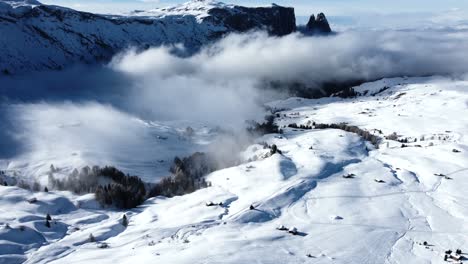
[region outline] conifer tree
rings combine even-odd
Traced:
[[[122,220],[122,225],[126,227],[128,226],[128,220],[126,214],[124,214]]]

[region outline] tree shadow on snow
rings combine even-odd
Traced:
[[[283,176],[285,180],[297,174],[297,168],[295,164],[292,160],[288,159],[284,160],[282,160],[279,165],[280,167],[280,171]]]

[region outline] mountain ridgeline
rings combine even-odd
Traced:
[[[77,63],[93,64],[107,62],[117,53],[129,47],[144,49],[154,46],[182,43],[189,54],[195,52],[203,45],[220,38],[224,35],[233,32],[245,32],[257,29],[268,31],[270,35],[281,36],[297,31],[294,8],[272,5],[268,7],[244,7],[206,0],[195,0],[170,8],[163,8],[146,11],[135,11],[127,15],[103,15],[84,12],[62,7],[42,4],[36,1],[0,0],[0,31],[3,35],[0,39],[0,74],[10,75],[35,71],[58,70]],[[325,16],[321,13],[314,22],[307,25],[306,30],[311,33],[327,33],[331,31]]]

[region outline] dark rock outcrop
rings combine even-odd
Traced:
[[[266,29],[271,35],[281,36],[296,32],[296,25],[294,8],[282,7],[274,4],[272,7],[263,7],[251,8],[239,6],[235,6],[233,10],[229,10],[218,8],[211,9],[209,12],[213,19],[226,26],[227,31],[245,32],[254,29]]]
[[[306,33],[313,34],[324,34],[331,33],[332,31],[330,26],[326,17],[323,13],[319,13],[316,18],[313,14],[311,16],[305,28]]]

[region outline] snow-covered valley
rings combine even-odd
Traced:
[[[444,251],[460,249],[466,252],[468,245],[468,179],[468,82],[464,78],[454,79],[446,77],[387,78],[354,88],[361,96],[347,99],[332,97],[317,99],[292,98],[268,103],[275,111],[275,122],[282,130],[283,134],[268,134],[258,138],[240,153],[240,165],[216,171],[206,176],[211,186],[183,196],[150,198],[137,208],[125,211],[100,208],[92,194],[78,196],[66,191],[32,192],[13,186],[0,186],[0,263],[81,263],[97,260],[102,263],[428,263],[444,263]],[[157,166],[166,171],[168,167],[158,164],[158,160],[165,160],[209,146],[217,132],[201,124],[174,123],[168,124],[145,122],[125,116],[113,119],[123,131],[114,134],[99,148],[82,149],[94,141],[70,130],[82,128],[93,129],[92,124],[109,120],[104,113],[111,110],[96,107],[94,120],[85,115],[86,123],[81,120],[77,109],[68,124],[43,124],[37,134],[46,138],[63,136],[69,140],[62,153],[53,146],[35,146],[40,150],[2,163],[3,178],[23,174],[45,174],[50,162],[57,167],[92,165],[87,162],[99,162],[99,157],[112,158],[101,162],[111,162],[127,171],[144,175],[146,165],[152,174]],[[360,127],[382,139],[377,148],[356,134],[337,129],[308,129],[315,124],[342,123]],[[134,141],[124,142],[117,152],[109,146],[126,138],[125,133],[137,135]],[[28,113],[35,113],[37,121],[42,115],[58,115],[51,110],[39,107]],[[183,138],[184,128],[189,125],[195,130],[192,139]],[[271,155],[270,149],[263,146],[275,144],[280,151]],[[298,233],[278,230],[283,224],[286,229],[296,227]],[[50,229],[45,226],[46,214],[51,214]],[[128,226],[121,225],[123,213],[128,217]],[[94,131],[95,136],[105,137],[107,131]],[[287,127],[293,123],[306,129]]]
[[[452,21],[463,23],[463,10],[455,8],[431,18],[422,6],[406,14],[364,14],[342,3],[330,9],[330,4],[291,2],[292,8],[273,4],[261,7],[227,4],[212,0],[193,0],[164,8],[165,1],[140,1],[155,8],[115,14],[90,13],[59,6],[41,3],[35,0],[0,0],[0,264],[33,263],[204,263],[370,263],[468,263],[468,28],[454,27]],[[323,12],[334,19],[358,22],[368,20],[363,27],[345,27],[342,32],[333,30]],[[405,27],[379,28],[377,16],[399,22]],[[423,15],[433,26],[423,27],[407,24]],[[370,7],[362,1],[353,2],[363,10],[388,11],[382,6]],[[307,14],[306,25],[298,24],[296,19]]]

